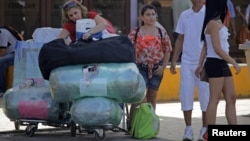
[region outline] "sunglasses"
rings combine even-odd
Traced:
[[[77,6],[77,3],[73,1],[72,1],[67,4],[63,6],[63,10],[67,10]]]

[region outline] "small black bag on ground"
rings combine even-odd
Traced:
[[[122,36],[117,36],[103,39],[98,41],[94,41],[88,42],[80,40],[80,41],[73,43],[68,46],[65,43],[63,39],[57,39],[47,43],[43,45],[39,53],[38,62],[39,60],[39,67],[43,77],[45,80],[49,80],[49,76],[51,71],[55,68],[62,66],[79,64],[100,63],[126,63],[135,62],[135,50],[133,45],[127,36],[121,35]]]

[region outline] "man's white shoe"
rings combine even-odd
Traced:
[[[204,139],[203,140],[203,135],[204,135],[207,129],[205,128],[207,127],[202,127],[200,131],[200,135],[199,136],[198,141],[203,141]]]
[[[183,141],[192,141],[193,139],[193,131],[192,127],[186,127],[185,132],[183,137]]]

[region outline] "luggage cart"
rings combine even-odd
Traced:
[[[26,126],[25,130],[25,134],[30,137],[33,137],[34,136],[36,131],[38,130],[38,125],[39,123],[46,126],[58,127],[63,128],[70,129],[71,121],[72,120],[67,121],[63,120],[60,121],[60,120],[56,122],[54,121],[39,120],[33,119],[20,119],[16,120],[13,120],[14,124],[16,130],[20,130],[20,126]]]
[[[27,118],[9,119],[14,122],[15,131],[16,130],[20,130],[20,126],[26,126],[25,130],[25,134],[30,137],[33,137],[35,133],[38,129],[38,124],[41,124],[45,126],[58,127],[63,128],[70,129],[70,125],[72,120],[71,121],[71,116],[68,110],[64,111],[64,110],[60,112],[58,116],[59,116],[59,119],[57,120],[53,120],[39,119]],[[62,106],[66,106],[62,103],[58,105],[62,108],[64,107]],[[69,110],[70,103],[67,104],[67,110],[68,108]]]
[[[84,132],[90,134],[94,134],[94,136],[97,141],[101,141],[105,139],[106,135],[106,133],[105,132],[109,130],[109,131],[118,132],[125,132],[125,134],[127,134],[129,130],[129,119],[128,104],[123,103],[119,105],[121,106],[123,112],[122,113],[122,118],[121,122],[119,126],[114,126],[111,124],[106,124],[98,126],[91,126],[85,127],[87,126],[77,124],[73,121],[71,121],[70,126],[71,136],[76,136],[76,131],[80,132],[79,133],[79,134]]]

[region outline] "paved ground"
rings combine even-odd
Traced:
[[[0,105],[0,141],[17,141],[21,140],[32,141],[34,140],[39,141],[45,141],[43,140],[52,141],[62,141],[60,140],[78,141],[82,140],[87,141],[95,141],[96,139],[93,134],[81,133],[80,135],[77,131],[76,137],[71,137],[70,129],[66,128],[56,128],[51,126],[47,126],[39,125],[38,129],[35,133],[34,137],[26,137],[24,129],[25,131],[26,126],[21,126],[20,130],[18,131],[15,130],[14,123],[7,118],[4,114]],[[157,138],[151,140],[154,141],[181,141],[185,126],[182,113],[180,110],[180,102],[168,102],[166,103],[158,103],[156,113],[160,116],[161,122],[161,127],[160,132]],[[238,124],[250,124],[250,99],[237,99],[237,106]],[[199,103],[195,102],[194,106],[193,115],[194,141],[196,141],[198,137],[199,131],[201,127],[201,114],[199,108]],[[137,141],[128,135],[123,132],[116,132],[106,131],[105,141]],[[221,101],[219,104],[217,115],[218,116],[217,120],[217,124],[227,124],[225,116],[224,117],[225,102]],[[2,99],[1,97],[0,102],[2,106]]]

